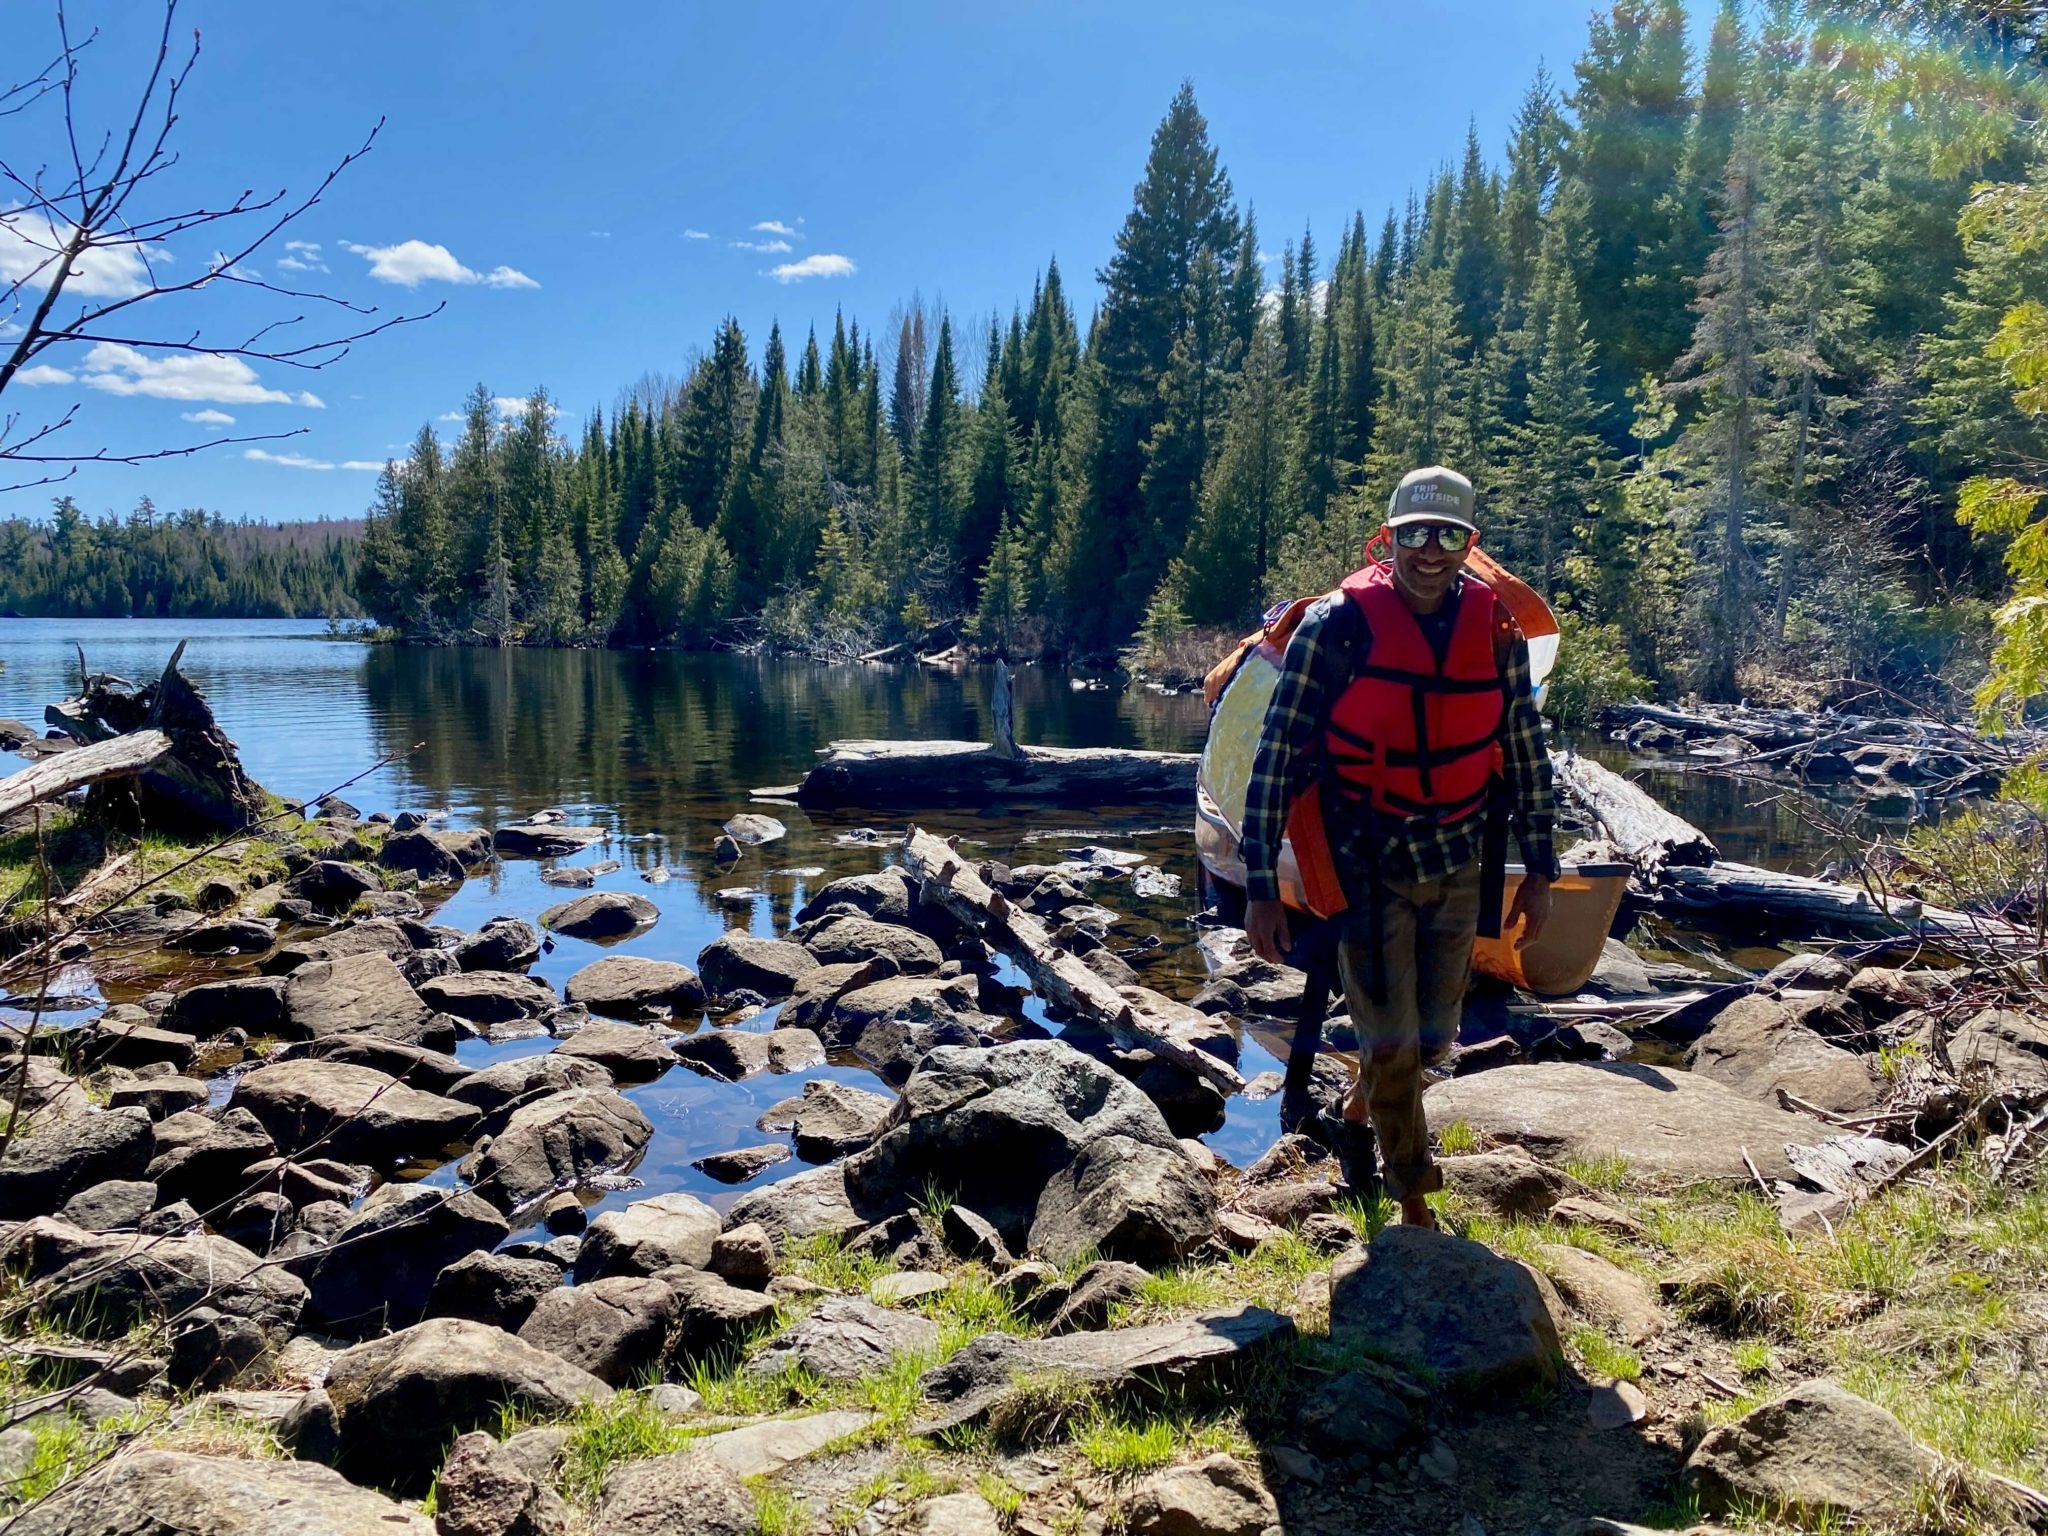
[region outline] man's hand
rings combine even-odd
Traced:
[[[1527,946],[1539,937],[1549,917],[1552,901],[1552,882],[1548,877],[1532,872],[1524,874],[1507,917],[1507,927],[1512,928],[1519,918],[1524,925],[1516,936],[1514,942],[1517,949]]]
[[[1245,916],[1245,929],[1255,953],[1269,962],[1284,964],[1292,942],[1286,910],[1280,899],[1248,901]]]

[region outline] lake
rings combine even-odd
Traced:
[[[322,624],[298,621],[0,620],[0,712],[40,728],[44,706],[76,690],[79,646],[92,669],[139,681],[160,671],[179,639],[189,641],[183,668],[206,694],[252,775],[272,791],[309,800],[335,788],[365,812],[414,810],[489,829],[551,806],[609,830],[610,842],[565,863],[615,858],[624,866],[595,885],[647,896],[662,914],[625,952],[687,962],[729,925],[780,934],[819,885],[890,861],[902,825],[870,817],[876,841],[858,841],[866,822],[771,806],[790,832],[724,871],[711,859],[712,842],[755,787],[794,783],[829,740],[856,737],[987,738],[990,669],[830,666],[781,659],[648,651],[426,650],[326,640]],[[1147,985],[1187,998],[1205,979],[1194,940],[1194,861],[1185,817],[1156,813],[1106,815],[1060,810],[1025,815],[944,813],[919,820],[983,853],[1015,862],[1057,862],[1062,848],[1097,842],[1132,849],[1182,880],[1183,895],[1142,900],[1100,886],[1091,894],[1129,919],[1111,937],[1117,948],[1155,933],[1166,942],[1132,958]],[[815,1075],[881,1087],[864,1067],[834,1065],[725,1085],[676,1067],[655,1083],[627,1090],[657,1128],[639,1175],[648,1188],[606,1197],[605,1205],[684,1188],[724,1206],[744,1190],[711,1182],[688,1165],[707,1153],[779,1139],[754,1130],[755,1117]],[[1202,698],[1026,667],[1016,674],[1017,738],[1036,744],[1198,750],[1207,720]],[[1647,781],[1666,803],[1713,834],[1729,857],[1811,871],[1848,851],[1815,831],[1796,797],[1721,775],[1662,771]],[[550,862],[506,861],[468,882],[434,911],[433,920],[472,930],[500,913],[529,918],[570,894],[540,880]],[[1279,1101],[1236,1098],[1210,1145],[1241,1166],[1272,1140]],[[556,987],[605,949],[563,938],[532,969]],[[458,1053],[472,1066],[550,1047],[543,1039],[500,1045],[466,1040]],[[1241,1068],[1247,1077],[1278,1064],[1248,1036]],[[1687,936],[1663,934],[1646,947],[1702,953]],[[767,1172],[756,1185],[802,1170],[794,1159]],[[742,1027],[771,1028],[772,1008]],[[658,867],[672,872],[661,884],[641,878]]]

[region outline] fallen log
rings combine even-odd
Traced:
[[[1590,816],[1626,859],[1646,878],[1654,878],[1668,866],[1712,866],[1719,852],[1706,834],[1664,808],[1633,783],[1581,754],[1567,751],[1550,754],[1558,788]]]
[[[1197,1039],[1215,1034],[1216,1021],[1151,989],[1137,986],[1118,988],[1091,970],[1079,956],[1059,948],[1043,921],[1012,905],[947,842],[914,826],[907,830],[901,849],[906,871],[920,886],[919,899],[939,905],[980,934],[986,943],[1014,959],[1046,1001],[1107,1032],[1121,1049],[1143,1049],[1199,1075],[1227,1095],[1241,1091],[1245,1081],[1235,1067],[1199,1046]]]
[[[796,799],[807,809],[921,809],[1012,804],[1098,806],[1170,803],[1192,809],[1198,756],[1102,748],[1017,747],[1015,756],[976,742],[860,740],[833,742],[799,785]]]
[[[106,739],[51,757],[0,781],[0,819],[9,816],[37,802],[58,798],[75,790],[106,779],[133,777],[163,761],[173,748],[169,736],[160,730],[148,729]]]
[[[1962,953],[2029,954],[2038,946],[2034,932],[1999,919],[1929,905],[1916,899],[1889,897],[1857,887],[1725,861],[1708,868],[1666,867],[1648,894],[1658,915],[1692,924],[1799,937],[1922,941]]]

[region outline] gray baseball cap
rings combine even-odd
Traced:
[[[1424,522],[1456,525],[1477,533],[1479,529],[1474,519],[1475,495],[1471,482],[1463,475],[1441,466],[1431,466],[1411,471],[1403,477],[1390,499],[1386,526],[1396,528],[1406,524]]]

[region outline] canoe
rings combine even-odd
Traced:
[[[1474,969],[1526,991],[1544,995],[1569,995],[1581,989],[1596,968],[1624,896],[1630,870],[1624,862],[1601,862],[1567,866],[1553,886],[1552,910],[1541,938],[1521,948],[1514,943],[1520,924],[1495,939],[1479,939],[1474,948]],[[1229,911],[1241,912],[1245,875],[1236,829],[1203,785],[1197,787],[1196,849],[1205,876]],[[1279,870],[1283,901],[1294,910],[1309,912],[1291,844],[1283,842]],[[1525,872],[1521,864],[1508,864],[1501,916],[1504,923]]]

